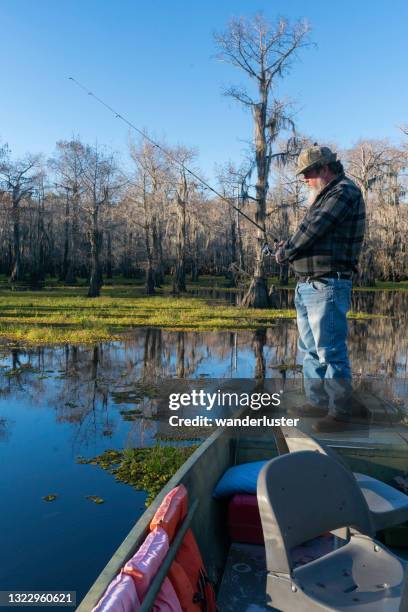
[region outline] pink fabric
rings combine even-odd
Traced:
[[[136,612],[140,610],[140,603],[134,582],[131,577],[120,573],[109,585],[104,595],[97,605],[97,606],[93,608],[93,612]]]
[[[109,585],[105,595],[94,610],[96,612],[137,612],[140,608],[140,604],[143,600],[153,579],[161,565],[169,549],[169,543],[167,533],[159,527],[152,531],[132,558],[127,562],[120,575]],[[183,612],[175,591],[169,579],[166,577],[157,596],[153,606],[154,612]]]
[[[155,612],[183,612],[179,600],[170,580],[166,577],[157,596],[152,609]]]
[[[146,593],[151,582],[161,565],[169,549],[169,543],[168,536],[163,528],[157,527],[149,534],[139,549],[132,558],[128,561],[122,571],[133,578],[140,601],[143,601]]]

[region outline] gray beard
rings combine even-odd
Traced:
[[[309,192],[307,200],[307,204],[308,206],[312,205],[319,195],[325,186],[324,184],[323,184],[318,187],[314,188],[309,188]]]
[[[307,199],[307,204],[308,206],[312,205],[318,196],[321,190],[322,189],[315,188],[311,188],[310,187],[309,192]]]

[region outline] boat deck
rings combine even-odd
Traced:
[[[231,544],[221,584],[218,592],[217,603],[219,610],[223,612],[262,612],[278,610],[267,605],[266,588],[266,571],[265,546],[260,545],[237,543]],[[298,547],[296,555],[301,564],[314,557],[329,552],[328,548],[334,544],[325,536],[316,544],[315,540],[310,547],[305,545]],[[400,557],[408,560],[408,549],[390,548],[393,553]]]
[[[266,563],[264,546],[250,544],[232,543],[230,549],[217,599],[218,609],[227,612],[257,612],[269,611],[273,609],[267,606],[266,595]]]

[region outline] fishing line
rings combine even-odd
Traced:
[[[190,169],[181,161],[162,146],[156,142],[142,130],[136,126],[124,116],[117,111],[102,99],[89,90],[81,83],[73,77],[67,77],[69,79],[86,93],[93,98],[110,112],[123,122],[162,152],[172,161],[181,167],[182,169],[193,177],[207,189],[212,192],[223,201],[227,202],[230,206],[258,229],[266,236],[266,230],[247,215],[239,208],[232,203],[231,200],[225,197],[198,175]],[[266,242],[262,249],[265,254],[272,254]],[[274,242],[277,243],[279,239],[273,238]]]

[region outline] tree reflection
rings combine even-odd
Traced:
[[[267,339],[266,328],[260,328],[255,331],[253,335],[253,344],[255,360],[255,368],[254,375],[257,388],[262,387],[265,377],[265,373],[266,367],[264,353],[264,348]]]
[[[58,423],[69,423],[74,433],[74,443],[81,446],[99,439],[114,437],[124,423],[130,436],[151,435],[155,430],[154,418],[160,411],[155,392],[166,378],[193,378],[200,376],[215,378],[246,377],[253,376],[259,385],[267,378],[301,377],[301,372],[294,367],[302,361],[297,349],[297,329],[295,320],[279,320],[269,327],[254,331],[222,332],[174,332],[158,329],[138,329],[119,342],[99,344],[92,347],[83,346],[45,347],[27,350],[16,347],[0,351],[0,399],[8,401],[15,398],[40,409],[46,406],[54,409]],[[387,393],[395,395],[393,379],[408,377],[407,293],[355,292],[353,309],[367,312],[371,309],[388,317],[384,318],[349,320],[349,346],[354,378],[386,376],[390,382]],[[9,424],[2,413],[0,404],[0,439],[9,429]],[[132,420],[128,412],[137,412]]]

